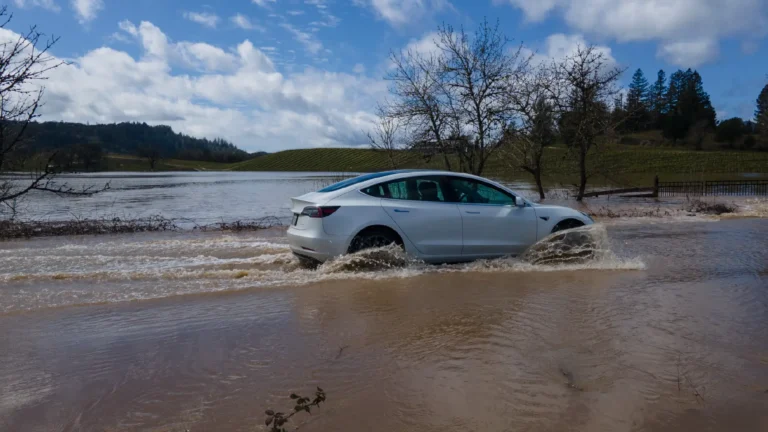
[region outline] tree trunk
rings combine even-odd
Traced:
[[[586,163],[586,153],[583,149],[580,153],[580,179],[579,190],[577,198],[577,201],[581,202],[583,200],[585,192],[587,182]]]
[[[452,171],[451,165],[450,162],[448,155],[445,151],[442,151],[447,172],[448,171]]]
[[[537,170],[533,173],[540,197],[540,201],[545,199],[545,195],[541,177],[541,170]]]

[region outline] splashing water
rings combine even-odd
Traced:
[[[283,237],[266,239],[257,234],[227,235],[170,235],[163,238],[154,235],[79,239],[52,239],[44,241],[8,243],[0,253],[0,312],[78,305],[123,302],[192,294],[249,290],[263,287],[294,286],[333,280],[368,280],[409,278],[431,273],[474,272],[541,272],[583,270],[638,270],[646,268],[640,260],[617,258],[611,250],[606,229],[601,224],[553,235],[532,246],[524,257],[476,261],[471,263],[435,266],[415,260],[395,245],[358,252],[329,261],[312,270],[302,268],[291,252]]]
[[[356,253],[342,256],[321,265],[318,269],[319,272],[328,274],[344,272],[383,271],[392,269],[403,268],[411,264],[416,264],[417,262],[408,256],[402,248],[395,244],[392,245],[364,250]]]
[[[543,239],[532,246],[525,252],[521,258],[524,262],[537,265],[581,264],[593,261],[598,261],[616,258],[610,248],[607,231],[604,226],[599,224],[558,232]]]

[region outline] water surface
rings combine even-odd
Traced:
[[[609,225],[607,231],[613,259],[569,267],[531,266],[510,259],[439,268],[412,263],[405,267],[354,272],[342,264],[311,271],[299,269],[288,254],[281,231],[232,235],[183,233],[9,242],[0,247],[3,274],[0,320],[0,430],[39,431],[116,430],[139,431],[258,430],[264,408],[290,408],[289,392],[311,392],[317,384],[328,392],[328,401],[301,430],[501,430],[671,431],[676,430],[766,430],[768,416],[768,220],[740,219],[717,222]]]
[[[288,250],[283,227],[247,233],[189,231],[127,235],[43,238],[0,242],[0,431],[261,431],[265,408],[291,409],[290,392],[308,394],[318,385],[327,390],[328,402],[310,416],[297,416],[301,430],[442,431],[589,431],[768,430],[768,218],[768,202],[756,200],[741,201],[739,214],[723,218],[679,212],[680,201],[634,201],[609,199],[589,201],[588,206],[630,209],[638,205],[662,209],[661,216],[608,218],[592,230],[602,251],[586,263],[535,265],[512,259],[448,266],[431,266],[373,255],[346,257],[313,270],[301,269]],[[291,173],[276,179],[265,173],[194,174],[165,177],[137,176],[113,180],[109,193],[72,201],[35,197],[28,206],[53,218],[66,218],[69,213],[184,216],[198,222],[288,215],[288,197],[317,189],[317,183],[330,181],[326,175]]]

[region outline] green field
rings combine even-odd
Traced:
[[[689,177],[706,174],[754,173],[768,173],[768,152],[704,151],[681,150],[618,145],[598,149],[589,159],[590,172],[602,177],[623,176],[650,178],[655,174],[682,175]],[[337,148],[319,148],[313,149],[291,150],[270,154],[233,165],[232,170],[253,171],[314,171],[337,172],[368,172],[393,168],[385,153],[367,149]],[[547,177],[571,177],[578,173],[575,159],[562,147],[553,147],[546,150],[544,165]],[[429,160],[410,152],[401,152],[397,159],[396,168],[443,168],[442,158],[434,157]],[[523,171],[510,165],[508,161],[500,157],[491,157],[483,175],[498,177],[520,177],[526,175]]]
[[[207,170],[214,171],[229,170],[232,165],[223,163],[200,161],[181,160],[169,159],[162,159],[156,163],[154,171],[203,171]],[[151,171],[150,163],[145,159],[126,155],[109,154],[105,159],[106,167],[105,171]]]

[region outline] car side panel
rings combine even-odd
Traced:
[[[531,207],[522,207],[503,205],[459,204],[459,207],[463,221],[463,255],[470,257],[513,256],[521,254],[531,245],[537,241],[537,224],[536,211]]]
[[[387,215],[393,220],[422,256],[450,260],[455,257],[461,257],[462,239],[462,226],[461,217],[457,204],[405,200],[381,199],[381,204]]]
[[[398,226],[387,214],[381,204],[381,199],[368,196],[356,191],[354,191],[325,204],[329,206],[339,206],[338,210],[333,214],[323,219],[323,230],[328,236],[344,239],[343,251],[346,252],[355,236],[366,228],[373,226],[384,226],[396,231],[403,241],[407,253],[420,258],[418,251]]]

